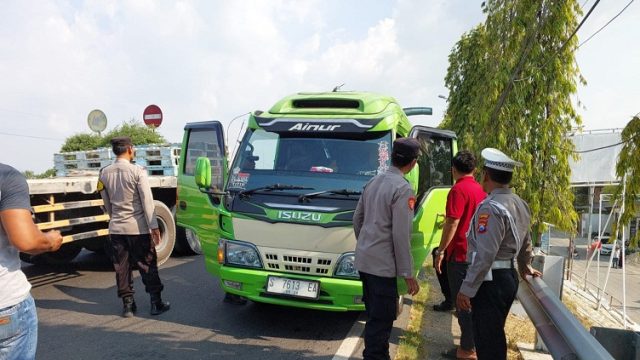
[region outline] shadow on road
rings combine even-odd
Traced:
[[[65,335],[56,346],[49,346],[39,343],[38,354],[38,359],[133,359],[137,360],[144,359],[287,359],[330,359],[330,356],[314,354],[304,350],[289,350],[277,345],[255,344],[232,344],[218,341],[216,334],[196,339],[184,339],[176,340],[160,329],[142,332],[124,329],[115,330],[102,327],[69,325],[40,325],[41,333],[48,334],[54,332]],[[72,345],[73,351],[67,351]]]
[[[215,357],[244,359],[275,358],[281,359],[322,358],[314,355],[324,343],[342,341],[360,313],[336,313],[276,306],[249,302],[245,305],[234,305],[222,302],[224,295],[215,279],[205,271],[202,256],[172,259],[159,272],[165,287],[163,298],[171,302],[172,310],[159,316],[149,316],[149,299],[136,271],[134,283],[138,312],[136,318],[124,319],[120,317],[121,301],[116,297],[115,277],[108,260],[82,259],[64,267],[27,267],[26,272],[33,283],[39,284],[33,291],[40,318],[39,359],[103,359],[190,359]],[[300,351],[287,350],[295,342],[301,343],[300,349],[312,349],[310,354]],[[99,352],[89,353],[87,349],[96,349],[99,343]],[[250,345],[256,343],[269,346]],[[95,264],[88,260],[98,260]]]

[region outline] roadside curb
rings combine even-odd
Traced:
[[[534,349],[534,344],[524,343],[520,342],[516,344],[520,353],[524,360],[549,360],[554,358],[550,354],[538,351]]]

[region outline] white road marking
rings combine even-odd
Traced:
[[[363,333],[364,329],[365,321],[365,313],[363,312],[357,319],[340,346],[337,351],[332,360],[347,360],[351,357],[357,346],[360,338]]]

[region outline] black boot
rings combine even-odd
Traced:
[[[169,310],[170,308],[170,303],[168,302],[162,301],[160,294],[152,294],[151,297],[151,303],[150,314],[153,315],[158,315],[163,313]]]
[[[128,296],[123,298],[123,307],[122,316],[126,318],[133,317],[137,309],[134,299],[132,296]]]

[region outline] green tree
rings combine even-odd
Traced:
[[[166,141],[163,136],[154,130],[146,126],[145,124],[135,120],[134,118],[129,121],[125,122],[106,133],[102,138],[100,145],[102,147],[110,147],[110,141],[113,137],[124,136],[128,136],[131,138],[134,145],[155,144],[164,144]]]
[[[624,210],[621,215],[620,220],[620,224],[624,226],[637,217],[637,206],[636,202],[640,193],[640,162],[637,160],[640,159],[640,118],[636,115],[626,126],[622,131],[621,138],[623,145],[616,166],[616,174],[622,182],[626,176],[626,183],[622,186],[618,186],[614,196],[615,199],[621,200],[624,194]],[[640,234],[636,231],[636,235],[630,240],[630,247],[637,247]],[[615,228],[614,233],[618,234]]]
[[[460,148],[468,149],[477,154],[485,147],[498,148],[524,164],[515,173],[513,184],[517,191],[531,206],[534,236],[537,241],[544,228],[544,222],[552,223],[564,230],[575,231],[577,216],[572,205],[574,196],[570,188],[569,158],[573,155],[573,144],[565,135],[581,122],[570,99],[579,81],[583,81],[574,57],[578,39],[570,36],[576,28],[581,10],[576,0],[549,0],[543,1],[521,0],[488,0],[482,9],[488,16],[484,22],[462,36],[449,55],[450,64],[445,80],[449,92],[447,112],[441,126],[455,131],[459,136]]]
[[[56,176],[56,170],[53,168],[51,168],[42,173],[38,174],[30,170],[26,170],[23,174],[28,179],[42,179],[51,178]]]
[[[102,139],[99,135],[90,133],[79,133],[68,137],[60,150],[62,152],[68,152],[90,150],[98,148],[102,142]]]
[[[114,137],[123,136],[127,136],[131,137],[132,141],[135,145],[153,144],[163,144],[167,142],[162,135],[151,129],[141,122],[131,119],[114,128],[102,136],[96,134],[84,133],[75,134],[67,138],[60,151],[64,152],[92,150],[102,147],[110,147],[110,140]]]

